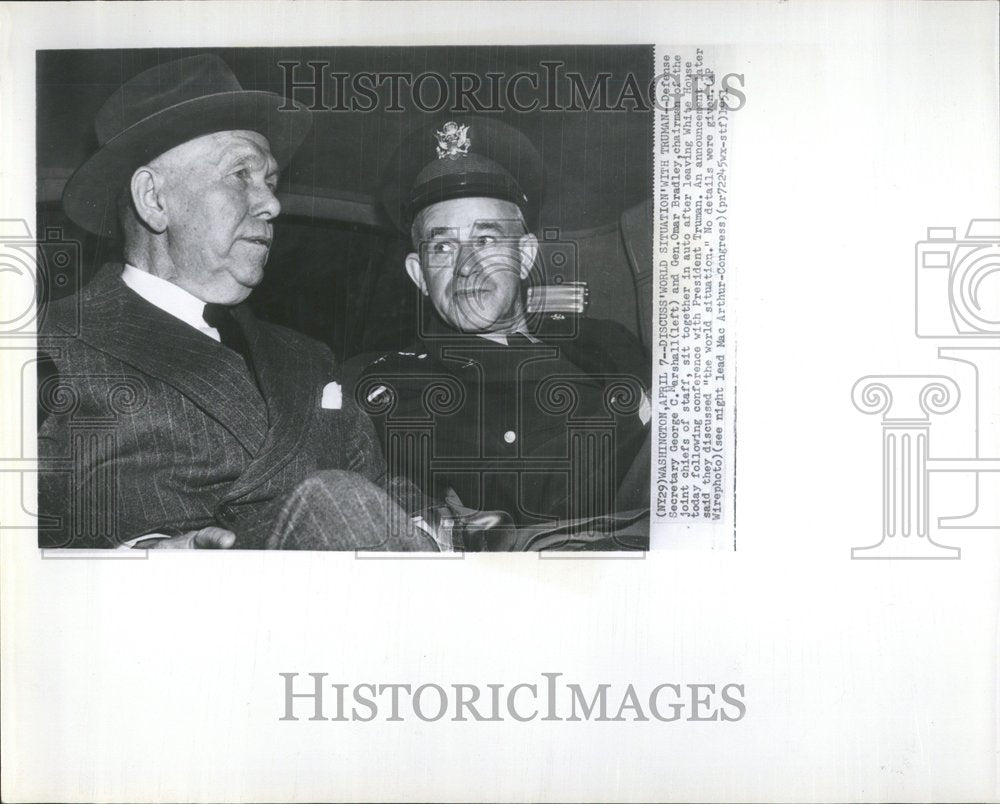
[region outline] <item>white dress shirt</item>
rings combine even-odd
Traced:
[[[122,280],[131,289],[148,302],[217,341],[222,342],[218,330],[208,325],[203,318],[205,302],[175,284],[126,263],[122,273]]]

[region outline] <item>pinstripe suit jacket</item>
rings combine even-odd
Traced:
[[[333,356],[324,345],[296,332],[256,320],[244,305],[233,309],[249,341],[260,390],[252,382],[239,355],[139,297],[121,281],[121,265],[108,264],[79,295],[49,304],[39,334],[39,505],[41,546],[109,547],[150,532],[177,533],[216,524],[236,531],[238,548],[262,548],[284,496],[310,472],[321,469],[350,469],[377,483],[384,482],[384,462],[370,422],[345,394],[341,410],[321,408],[323,387],[336,378]]]

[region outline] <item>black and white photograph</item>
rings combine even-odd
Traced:
[[[190,0],[0,3],[0,799],[4,802],[733,802],[1000,802],[1000,72],[1000,4],[995,0],[622,0],[372,0]]]
[[[39,517],[39,545],[46,548],[199,548],[404,551],[645,550],[649,545],[653,123],[653,49],[649,46],[289,48],[38,51],[36,61],[38,218],[50,260],[39,274]]]

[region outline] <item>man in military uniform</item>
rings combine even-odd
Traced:
[[[616,517],[627,506],[633,519],[648,507],[648,452],[644,466],[633,467],[648,436],[648,365],[637,340],[620,324],[561,313],[528,315],[525,302],[527,287],[542,282],[536,224],[542,185],[542,164],[539,154],[523,134],[496,120],[475,118],[421,129],[405,141],[394,159],[391,179],[383,186],[382,201],[396,225],[411,237],[414,250],[405,257],[405,271],[424,298],[418,341],[404,351],[380,356],[368,365],[356,388],[356,397],[375,422],[392,472],[406,475],[427,493],[459,510],[494,511],[512,528],[495,527],[485,536],[487,549],[524,549],[533,534],[552,532],[562,524],[576,521],[578,530],[614,532]]]

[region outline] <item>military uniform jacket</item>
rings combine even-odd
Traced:
[[[141,298],[122,282],[120,265],[106,265],[79,295],[53,303],[45,310],[39,336],[40,546],[109,547],[150,532],[178,533],[215,524],[236,531],[238,548],[261,548],[284,495],[313,470],[335,468],[354,470],[380,483],[385,465],[369,420],[346,397],[339,409],[322,405],[325,386],[335,379],[334,357],[324,345],[296,332],[256,320],[245,305],[233,310],[247,338],[256,372],[256,385],[239,355]]]
[[[544,328],[533,335],[540,343],[531,343],[523,336],[512,336],[508,347],[475,335],[461,335],[440,327],[405,351],[381,356],[363,372],[355,391],[356,400],[374,420],[386,454],[389,473],[406,475],[427,494],[442,500],[458,498],[467,509],[508,511],[519,526],[614,513],[620,482],[633,463],[647,435],[649,366],[640,345],[626,329],[615,322],[580,319],[575,337],[553,336]]]

